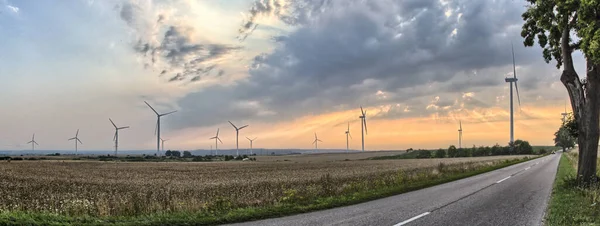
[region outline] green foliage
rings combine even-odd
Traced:
[[[566,123],[564,123],[554,135],[554,140],[555,146],[564,148],[563,149],[563,150],[574,147],[576,139],[570,133]]]
[[[171,156],[174,157],[181,157],[181,153],[178,151],[171,151]]]
[[[569,113],[566,118],[565,121],[566,122],[562,125],[571,137],[572,137],[576,140],[578,138],[579,134],[578,126],[577,121],[576,122],[574,115],[573,117],[573,113]]]
[[[448,150],[447,154],[448,152],[448,157],[457,157],[458,153],[457,149],[454,145],[450,145],[452,146],[449,146]]]
[[[193,156],[190,151],[184,151],[183,154],[183,158],[192,158]]]
[[[435,153],[435,158],[445,158],[446,156],[446,150],[442,149],[438,149]]]
[[[418,150],[417,153],[417,158],[430,158],[432,157],[432,153],[430,151],[426,150]]]
[[[165,156],[172,156],[172,152],[169,150],[168,149],[165,153]]]
[[[514,142],[514,150],[516,154],[533,154],[533,149],[531,145],[530,145],[528,141],[524,141],[519,139],[515,141]]]

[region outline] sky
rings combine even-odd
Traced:
[[[119,126],[131,126],[119,133],[119,147],[124,150],[150,150],[156,148],[156,115],[143,102],[148,101],[159,113],[178,111],[161,119],[161,129],[166,149],[209,149],[215,140],[208,140],[220,130],[221,148],[235,148],[235,132],[228,119],[238,126],[250,125],[240,132],[240,149],[250,145],[246,138],[259,137],[254,143],[255,148],[312,148],[315,132],[322,141],[318,147],[329,149],[345,149],[345,132],[349,124],[351,136],[350,149],[360,149],[360,105],[366,110],[368,131],[364,141],[366,150],[449,147],[458,143],[458,125],[462,121],[464,146],[507,144],[509,139],[509,87],[503,78],[513,76],[511,42],[514,48],[521,106],[515,101],[515,139],[522,139],[538,145],[551,145],[554,132],[558,129],[567,95],[554,62],[545,63],[539,46],[524,48],[520,34],[526,1],[512,0],[245,0],[68,0],[62,1],[0,0],[0,107],[0,150],[27,149],[33,133],[40,149],[65,150],[74,149],[71,139],[79,128],[80,150],[110,150],[113,146],[114,127],[109,123],[109,117]],[[583,70],[585,65],[581,54],[575,54],[576,69]]]

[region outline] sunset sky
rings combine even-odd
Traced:
[[[79,128],[82,150],[111,150],[114,130],[108,117],[120,126],[132,126],[120,132],[120,150],[154,149],[156,144],[154,133],[156,116],[142,101],[149,101],[160,113],[179,111],[162,119],[162,137],[166,139],[165,149],[209,149],[217,129],[223,142],[222,148],[235,148],[235,131],[226,121],[250,126],[240,131],[240,148],[250,145],[244,137],[257,137],[254,148],[311,148],[315,132],[323,142],[319,148],[336,149],[345,148],[345,130],[349,121],[352,137],[350,148],[360,149],[360,105],[367,110],[368,134],[365,139],[367,150],[446,147],[457,143],[459,119],[463,126],[463,146],[505,144],[509,141],[509,87],[504,78],[512,75],[511,41],[515,50],[521,107],[515,106],[515,137],[539,145],[552,145],[553,134],[558,128],[567,95],[554,62],[544,63],[540,47],[524,48],[520,34],[526,2],[522,0],[371,0],[66,0],[62,1],[0,0],[0,113],[0,150],[29,149],[28,142],[34,132],[40,149],[65,150],[73,147],[69,139]],[[577,69],[585,70],[583,58],[579,53],[574,56]]]

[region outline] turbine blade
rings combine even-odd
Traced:
[[[514,78],[518,78],[516,76],[516,67],[515,60],[514,49],[512,41],[511,44],[511,48],[513,60],[513,74]]]
[[[176,110],[174,111],[173,111],[163,114],[159,115],[159,117],[165,116],[176,112],[178,111]]]
[[[81,144],[82,144],[81,140],[79,138],[75,139]]]
[[[121,127],[117,128],[118,130],[123,129],[131,128],[128,126],[124,126],[126,127]]]
[[[368,134],[367,125],[366,120],[366,116],[363,120],[363,122],[365,129],[365,134]]]
[[[218,137],[219,133],[219,129],[220,131],[219,127],[218,129],[215,137]]]
[[[518,82],[516,80],[515,82],[515,87],[518,100],[519,108],[520,110],[521,105],[519,92],[518,88],[518,84],[517,86]]]
[[[228,121],[237,131],[238,129],[231,121]]]
[[[248,127],[248,125],[245,125],[241,127],[237,130],[240,130],[244,128]]]
[[[69,141],[72,140],[77,139],[75,138],[72,138],[68,139]]]
[[[220,138],[217,137],[216,139],[218,139],[218,140],[222,145],[223,143]]]
[[[158,117],[159,115],[159,114],[150,104],[145,101],[144,101],[149,108],[151,108],[152,112],[153,110]]]
[[[79,132],[79,129],[77,129],[76,136],[74,137],[77,137]]]
[[[246,137],[249,141],[252,141],[250,138]]]
[[[113,121],[109,118],[109,120],[116,129],[117,127]]]
[[[28,144],[33,143],[33,141],[29,141],[29,142],[26,143]]]
[[[217,137],[213,137],[209,138],[209,140],[213,139],[217,139]]]
[[[363,109],[362,106],[360,106],[361,112],[361,113],[364,117],[365,113]]]
[[[39,146],[39,144],[37,142],[33,141],[33,143]]]
[[[32,137],[32,141],[35,140],[35,132]],[[564,108],[566,109],[566,107]],[[564,111],[566,112],[566,110]],[[566,106],[566,105],[565,104],[565,106]]]
[[[157,120],[155,128],[155,132],[154,135],[157,135],[158,125],[159,121]]]
[[[317,134],[315,132],[315,141],[317,138]]]
[[[313,144],[317,142],[317,139],[316,139],[311,143]]]
[[[348,126],[347,131],[349,132],[350,131],[349,128],[349,123],[348,121]]]
[[[353,139],[350,133],[348,133],[349,137],[352,139]]]
[[[462,131],[462,124],[460,120],[459,121],[460,130]]]
[[[113,139],[114,142],[116,140],[117,132],[115,132]]]
[[[318,139],[317,140],[317,141],[322,142],[324,142],[322,140]]]

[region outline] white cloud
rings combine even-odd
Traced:
[[[10,5],[5,6],[10,10],[14,12],[15,13],[19,13],[20,9],[18,7]]]

